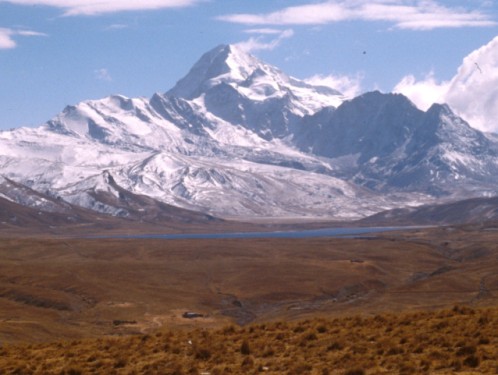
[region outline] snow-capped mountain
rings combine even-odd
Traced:
[[[498,149],[496,141],[471,128],[445,105],[434,105],[428,112],[422,112],[401,95],[369,93],[347,101],[338,91],[325,87],[311,85],[291,77],[233,46],[219,46],[201,57],[188,74],[166,93],[156,93],[150,98],[127,98],[118,94],[99,100],[89,100],[69,107],[44,125],[34,129],[23,128],[0,133],[0,197],[18,203],[50,209],[52,202],[64,202],[112,215],[126,217],[136,212],[165,204],[222,217],[320,217],[345,220],[363,217],[390,208],[412,206],[433,201],[438,197],[463,197],[495,194],[497,185]],[[15,193],[5,186],[15,186]]]
[[[300,128],[294,140],[298,147],[313,154],[337,160],[343,158],[348,158],[352,160],[348,168],[342,169],[348,180],[379,192],[400,191],[417,191],[436,196],[446,196],[454,194],[459,197],[466,197],[474,195],[494,195],[496,191],[496,177],[498,173],[498,148],[496,143],[455,115],[447,105],[434,104],[426,113],[420,110],[401,94],[382,94],[378,92],[371,92],[348,101],[335,110],[326,109],[304,120],[306,125]]]
[[[192,101],[205,110],[231,124],[240,125],[253,131],[259,136],[265,139],[282,138],[290,134],[298,121],[305,115],[311,115],[325,107],[331,106],[336,107],[342,103],[343,97],[341,93],[328,87],[311,85],[286,75],[276,68],[262,62],[234,46],[226,46],[222,45],[203,55],[186,76],[177,83],[174,88],[168,91],[167,95]]]

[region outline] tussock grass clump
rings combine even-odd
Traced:
[[[498,373],[498,308],[474,309],[464,306],[458,306],[452,309],[435,312],[423,312],[354,317],[259,324],[246,327],[229,326],[222,329],[210,330],[205,329],[164,331],[146,335],[82,340],[47,344],[11,345],[0,348],[0,369],[7,374],[150,374],[254,374],[258,373],[277,374],[332,374],[347,375],[400,374]]]
[[[345,372],[345,375],[365,375],[365,371],[362,369],[353,369]]]

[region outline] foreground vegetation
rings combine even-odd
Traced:
[[[0,368],[7,374],[194,374],[254,374],[258,373],[279,374],[364,374],[401,373],[405,374],[436,373],[498,373],[498,308],[476,309],[460,306],[434,312],[388,313],[365,317],[360,315],[333,319],[312,319],[295,322],[274,322],[243,327],[230,326],[220,329],[206,329],[161,331],[145,335],[100,338],[41,344],[3,346],[0,351]]]

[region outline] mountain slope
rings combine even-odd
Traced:
[[[166,93],[156,93],[150,98],[132,98],[116,95],[98,100],[89,100],[68,107],[40,128],[0,132],[0,175],[17,185],[15,202],[33,207],[41,203],[33,194],[114,216],[127,217],[143,210],[154,211],[161,204],[197,211],[209,216],[245,218],[264,217],[304,217],[352,220],[397,207],[409,207],[444,199],[496,195],[498,183],[498,142],[473,129],[444,105],[435,105],[427,112],[419,111],[405,96],[372,92],[347,101],[338,91],[320,86],[313,86],[291,77],[233,46],[219,46],[202,56],[185,77]],[[123,197],[133,197],[131,205]],[[161,219],[152,214],[149,220]]]
[[[439,225],[455,225],[473,223],[480,223],[498,221],[498,197],[490,198],[473,198],[442,204],[424,205],[419,207],[407,208],[401,208],[385,211],[360,220],[359,223],[363,225]]]
[[[20,233],[24,235],[56,233],[68,235],[74,231],[81,233],[96,233],[105,229],[119,232],[124,228],[128,231],[132,225],[137,233],[142,229],[146,230],[159,230],[163,231],[180,230],[186,231],[187,227],[197,227],[208,224],[217,230],[224,225],[223,221],[208,215],[175,207],[155,200],[149,197],[137,195],[123,189],[116,183],[110,174],[105,171],[103,177],[118,195],[114,195],[108,191],[95,189],[86,193],[101,207],[113,208],[115,212],[111,216],[100,213],[98,209],[89,210],[66,202],[60,198],[55,198],[41,193],[8,179],[0,177],[0,232],[9,234]]]
[[[448,106],[435,104],[426,112],[419,110],[404,96],[397,94],[383,94],[372,91],[345,103],[334,111],[325,110],[305,119],[305,124],[295,136],[294,141],[298,147],[317,155],[334,159],[347,158],[352,159],[348,167],[343,169],[344,176],[353,182],[384,193],[392,191],[410,191],[429,194],[435,196],[464,196],[468,194],[495,195],[498,169],[498,149],[497,144],[456,116]]]

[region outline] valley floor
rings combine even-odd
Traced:
[[[219,239],[208,240],[5,238],[0,243],[0,367],[7,373],[177,373],[310,373],[314,374],[341,373],[497,373],[498,336],[498,229],[489,227],[446,227],[379,234],[361,239],[324,238],[302,239]],[[187,312],[194,313],[192,318],[183,316]],[[245,341],[250,348],[241,349]]]

